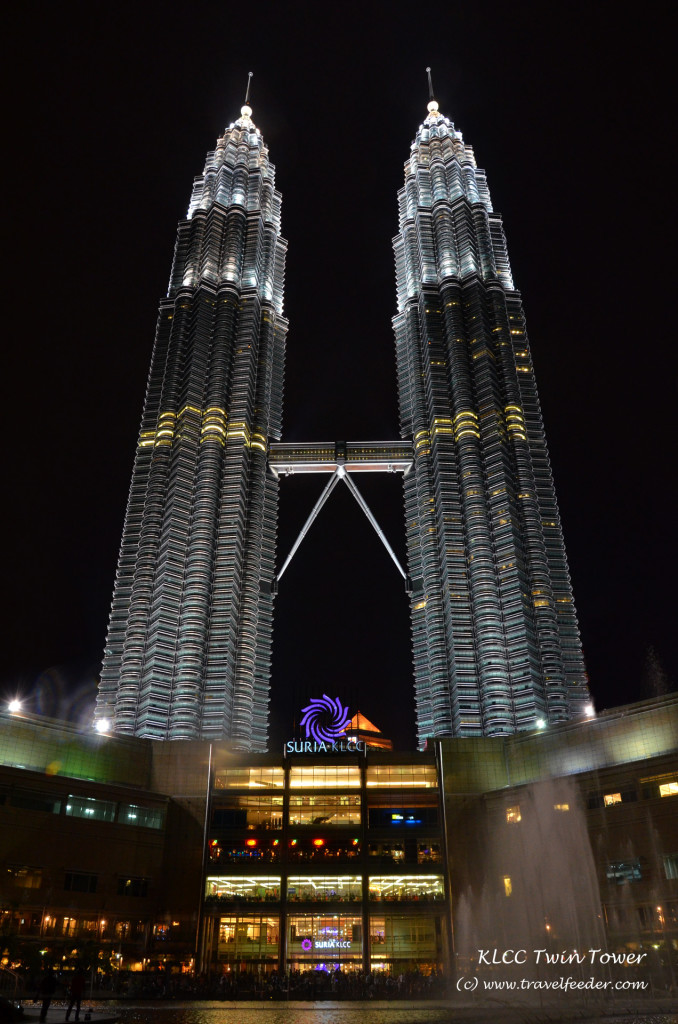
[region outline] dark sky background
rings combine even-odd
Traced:
[[[437,98],[486,169],[494,206],[504,217],[514,278],[522,291],[592,691],[599,709],[647,696],[663,674],[676,686],[675,537],[675,163],[674,58],[667,5],[579,4],[310,4],[140,3],[15,6],[6,38],[17,68],[5,93],[6,215],[3,478],[6,484],[1,693],[29,695],[34,711],[86,722],[95,692],[159,300],[167,288],[177,222],[186,212],[192,181],[223,127],[239,115],[248,71],[253,70],[253,118],[265,135],[283,196],[283,233],[289,240],[284,311],[289,319],[284,440],[393,439],[398,436],[394,343],[395,284],[391,240],[397,229],[396,197],[412,138],[427,109],[426,65],[432,65]],[[286,737],[305,697],[327,692],[359,708],[405,748],[414,744],[414,709],[407,599],[399,576],[346,489],[340,486],[284,577],[277,602],[272,684],[273,741]],[[405,557],[400,478],[379,475],[357,481],[397,551]],[[298,476],[282,481],[279,559],[283,560],[325,480]]]

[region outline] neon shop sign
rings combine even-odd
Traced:
[[[318,940],[306,938],[301,941],[302,950],[309,952],[314,949],[321,949],[325,950],[332,949],[350,949],[352,944],[350,940],[330,939],[322,939]]]
[[[306,739],[302,740],[289,740],[284,745],[284,752],[289,753],[365,753],[365,740],[350,740],[345,737],[345,731],[350,723],[350,715],[339,699],[333,699],[324,694],[321,698],[312,698],[310,703],[302,711],[302,718],[300,724],[305,730]]]

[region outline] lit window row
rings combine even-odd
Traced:
[[[363,938],[363,924],[360,915],[291,915],[287,922],[287,939],[288,955],[292,961],[317,963],[327,960],[334,964],[338,961],[361,963]],[[439,955],[435,918],[429,916],[381,915],[370,915],[369,938],[372,953],[373,969],[379,966],[377,962],[380,958],[410,959],[423,956],[435,958]],[[279,953],[280,923],[276,915],[221,916],[218,920],[218,951],[220,959],[227,962],[231,960],[274,958]]]
[[[148,828],[161,829],[164,824],[164,809],[133,804],[123,803],[70,794],[65,798],[56,798],[51,795],[25,790],[16,790],[10,796],[10,803],[14,807],[26,810],[59,814],[63,812],[66,816],[81,818],[92,821],[103,821]]]
[[[314,764],[307,766],[291,766],[289,776],[289,787],[296,789],[307,789],[358,788],[361,783],[361,771],[359,765],[331,766]],[[380,766],[368,766],[366,770],[366,785],[370,788],[437,788],[437,773],[434,765],[384,765]],[[216,771],[215,789],[283,789],[285,782],[283,768],[242,768],[238,767]]]
[[[286,901],[325,902],[346,902],[357,901],[362,898],[363,877],[359,875],[290,875],[287,879]],[[444,899],[444,883],[442,875],[389,875],[385,876],[368,876],[368,892],[370,901],[436,901]],[[261,902],[281,900],[282,876],[209,876],[206,881],[206,897],[211,900],[228,900]]]

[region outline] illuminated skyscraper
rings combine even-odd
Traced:
[[[267,468],[267,443],[280,437],[286,321],[282,314],[286,243],[280,236],[281,195],[274,189],[274,170],[261,134],[245,104],[238,119],[222,134],[194,185],[187,216],[179,225],[168,295],[160,304],[154,349],[124,529],[95,718],[119,732],[154,738],[230,738],[235,747],[255,751],[266,750],[278,481]]]
[[[399,194],[400,231],[395,240],[398,311],[395,323],[402,439],[398,442],[281,444],[280,440],[286,321],[282,315],[285,243],[280,236],[280,198],[264,142],[247,105],[221,138],[195,183],[186,219],[180,223],[168,296],[162,302],[125,524],[96,713],[99,723],[118,732],[166,739],[223,738],[251,752],[266,750],[274,590],[288,563],[338,481],[347,484],[405,578],[406,574],[359,492],[353,475],[368,471],[403,471],[413,635],[418,741],[437,736],[497,735],[584,714],[589,698],[566,558],[519,293],[514,289],[501,219],[493,210],[485,178],[461,136],[432,100],[405,167],[405,186]],[[302,472],[332,474],[288,559],[276,575],[275,548],[279,475]]]
[[[418,738],[446,735],[497,735],[582,715],[589,696],[561,528],[520,296],[513,284],[501,218],[493,211],[484,171],[477,168],[472,150],[432,99],[405,164],[405,184],[399,195],[399,232],[394,241],[397,281],[396,343],[402,437],[414,439],[414,468],[404,477],[406,521],[412,612]]]

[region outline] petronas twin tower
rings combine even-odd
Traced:
[[[438,736],[500,735],[582,715],[589,698],[564,546],[519,292],[513,286],[501,219],[492,208],[485,177],[458,131],[432,100],[405,165],[405,184],[399,195],[399,232],[395,240],[398,312],[394,318],[402,441],[335,448],[280,445],[286,322],[282,312],[286,243],[280,234],[280,200],[266,146],[247,105],[224,133],[195,182],[186,219],[180,222],[168,295],[161,305],[122,541],[96,712],[98,724],[120,733],[160,739],[226,739],[237,749],[259,752],[267,747],[279,474],[296,459],[352,482],[352,470],[396,465],[403,471],[414,660],[415,697],[419,742]]]
[[[282,314],[286,243],[280,236],[281,195],[274,188],[274,169],[248,106],[218,141],[193,189],[187,217],[179,226],[168,296],[161,302],[150,374],[123,535],[96,711],[97,718],[112,718],[115,731],[148,737],[180,739],[229,737],[239,749],[264,750],[267,740],[278,485],[267,465],[268,442],[280,437],[286,321]]]

